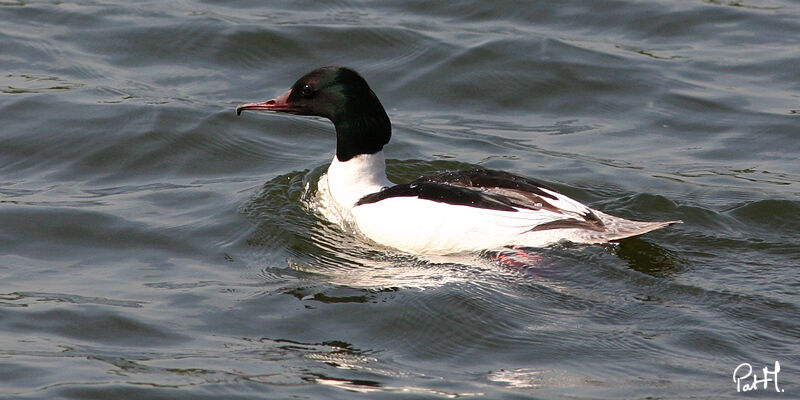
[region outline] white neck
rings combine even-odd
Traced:
[[[339,205],[346,208],[352,208],[359,199],[368,194],[377,192],[386,187],[394,185],[386,178],[385,167],[385,159],[382,151],[372,154],[360,154],[344,162],[338,160],[335,155],[328,169],[327,177],[330,194]]]

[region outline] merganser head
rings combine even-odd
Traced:
[[[324,117],[332,121],[336,129],[337,137],[337,159],[344,162],[360,154],[374,154],[381,150],[391,137],[391,124],[382,104],[363,78],[356,72],[349,68],[334,66],[329,66],[316,69],[303,76],[285,93],[273,99],[262,102],[248,103],[236,107],[237,116],[244,110],[266,110],[301,115]]]

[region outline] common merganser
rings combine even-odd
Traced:
[[[333,123],[336,131],[336,152],[326,174],[320,180],[320,191],[324,188],[343,214],[338,223],[347,223],[375,242],[409,253],[437,255],[525,247],[544,247],[562,241],[590,244],[602,243],[639,235],[682,221],[648,222],[625,220],[590,208],[536,181],[501,171],[484,169],[444,172],[420,178],[406,184],[393,184],[386,176],[383,148],[391,138],[391,123],[381,103],[361,75],[351,69],[337,66],[328,66],[314,70],[297,80],[287,92],[271,100],[244,104],[236,108],[237,115],[246,110],[264,110],[300,115],[325,117]]]

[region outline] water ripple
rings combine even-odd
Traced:
[[[16,398],[352,398],[356,397],[417,398],[733,398],[730,372],[743,361],[759,366],[779,359],[787,380],[795,376],[798,303],[797,261],[798,163],[796,54],[800,7],[789,1],[532,2],[402,1],[320,3],[308,0],[287,3],[186,1],[140,4],[89,0],[78,3],[9,1],[0,4],[0,62],[5,67],[0,84],[0,353],[4,395]],[[366,77],[393,119],[393,140],[386,148],[390,178],[401,183],[440,170],[480,167],[501,169],[537,178],[594,207],[634,219],[682,218],[685,224],[608,246],[559,246],[448,258],[418,257],[381,248],[319,217],[314,187],[334,151],[333,129],[329,121],[263,113],[235,117],[235,105],[278,95],[304,72],[330,63],[352,66]]]

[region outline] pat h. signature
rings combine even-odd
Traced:
[[[759,376],[758,371],[754,371],[750,363],[743,363],[736,367],[733,372],[733,380],[736,385],[737,392],[745,392],[757,390],[762,388],[766,390],[769,388],[769,383],[773,383],[776,392],[784,392],[784,390],[779,388],[778,383],[778,374],[780,371],[780,363],[776,360],[774,364],[774,369],[770,370],[767,366],[763,367],[761,376]],[[749,378],[752,378],[752,383],[748,383]],[[761,388],[759,385],[763,385]]]

